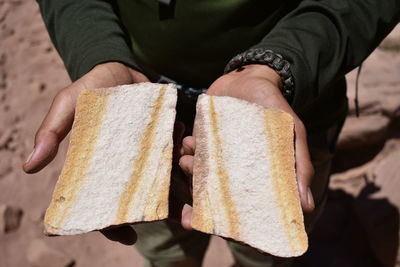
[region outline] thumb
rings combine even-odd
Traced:
[[[59,144],[68,133],[72,125],[75,108],[75,104],[77,96],[73,95],[74,90],[64,89],[57,94],[57,95],[54,99],[50,109],[37,132],[35,136],[34,148],[27,160],[23,166],[23,170],[27,173],[34,173],[39,171],[43,168],[50,162],[53,160],[57,153]]]
[[[312,165],[308,148],[307,141],[306,131],[304,127],[301,123],[295,123],[295,151],[296,173],[301,203],[304,213],[310,213],[314,210],[315,206],[314,201],[310,187],[314,174],[314,169]]]

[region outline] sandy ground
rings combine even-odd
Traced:
[[[42,239],[53,248],[63,253],[75,261],[75,266],[141,266],[143,260],[134,248],[120,245],[107,240],[98,233],[69,237],[44,237],[43,232],[42,220],[55,183],[65,158],[67,142],[62,143],[57,158],[46,169],[35,175],[27,175],[22,172],[20,167],[32,148],[34,135],[56,92],[70,83],[61,61],[50,41],[34,1],[0,0],[0,203],[22,208],[24,212],[20,226],[16,230],[6,233],[0,233],[0,267],[16,266],[30,266],[27,257],[27,250],[33,240]],[[327,207],[328,211],[320,224],[312,242],[310,252],[298,261],[299,266],[381,266],[379,265],[358,265],[360,257],[374,264],[386,260],[389,264],[400,266],[395,254],[383,253],[369,244],[391,243],[390,251],[398,251],[398,221],[387,235],[397,237],[397,244],[395,239],[380,240],[374,223],[363,223],[369,216],[370,208],[358,208],[356,199],[362,199],[359,193],[368,186],[368,181],[379,182],[380,194],[377,198],[387,200],[393,212],[389,214],[389,218],[398,218],[400,202],[396,195],[400,185],[392,181],[398,180],[397,167],[399,156],[395,153],[400,147],[396,145],[399,138],[398,109],[400,86],[400,31],[398,27],[384,47],[377,51],[366,61],[362,74],[361,90],[362,115],[369,118],[352,130],[353,123],[347,124],[343,136],[343,146],[339,148],[337,171],[332,183],[330,197]],[[224,241],[220,239],[214,238],[206,255],[205,266],[230,266],[233,261]],[[354,72],[349,77],[349,96],[351,100],[354,95]],[[365,140],[356,146],[356,153],[350,144],[355,144],[353,139],[355,135],[357,141],[364,135]],[[352,236],[351,242],[344,238],[337,240],[339,236],[349,236],[348,233],[355,233],[354,229],[363,229]],[[343,243],[352,248],[359,247],[361,251],[350,253],[352,249],[343,252]],[[364,159],[348,165],[342,163],[358,156]],[[331,236],[325,234],[330,227],[337,229]],[[376,169],[380,170],[380,180],[374,180]],[[361,157],[360,151],[370,151],[367,157]],[[357,173],[344,172],[350,168]],[[392,143],[383,148],[390,138]],[[345,210],[349,205],[356,208]],[[372,129],[370,125],[379,125]],[[385,161],[394,161],[389,165]],[[347,218],[344,222],[338,218]],[[332,221],[338,224],[332,225]]]

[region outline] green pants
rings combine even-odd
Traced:
[[[146,262],[144,266],[167,267],[190,267],[201,266],[211,236],[197,231],[188,231],[183,229],[180,224],[169,221],[160,221],[145,224],[133,225],[138,235],[138,241],[135,246],[144,257]],[[338,134],[341,128],[341,122],[324,131],[316,133],[309,134],[308,139],[309,148],[312,160],[315,170],[315,174],[311,188],[314,198],[316,206],[315,211],[311,214],[305,216],[305,220],[307,231],[311,231],[310,230],[321,213],[326,200],[326,196],[329,180],[331,162]],[[285,259],[274,257],[268,254],[261,253],[251,247],[230,241],[227,241],[235,260],[236,266],[251,267],[286,266],[290,266],[293,259]],[[183,118],[184,123],[191,128],[190,119]]]

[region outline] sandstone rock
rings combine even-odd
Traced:
[[[358,105],[359,111],[362,116],[364,115],[377,114],[381,113],[381,100],[379,96],[379,94],[374,94],[360,93],[359,97],[358,98],[359,102]],[[353,99],[352,99],[350,100],[349,101],[349,109],[348,114],[351,116],[355,116],[356,112],[355,103]]]
[[[74,260],[55,248],[51,247],[44,241],[40,239],[36,239],[30,243],[27,253],[27,257],[28,261],[32,266],[37,267],[70,267],[74,266]]]
[[[9,205],[1,204],[0,207],[0,232],[2,233],[6,233],[17,230],[20,224],[23,215],[23,211],[19,208],[10,206]]]
[[[360,190],[369,183],[374,181],[377,185],[382,186],[385,180],[399,181],[399,184],[393,187],[393,190],[400,188],[399,167],[398,163],[395,161],[400,162],[399,154],[400,148],[400,139],[391,139],[386,142],[384,147],[379,154],[375,156],[373,160],[363,165],[356,168],[353,168],[344,172],[331,175],[331,179],[329,187],[332,189],[342,189],[354,197],[356,197],[360,194]],[[400,206],[400,197],[398,202],[396,199],[396,204]]]
[[[378,136],[369,135],[364,141],[351,139],[351,142],[344,142],[347,148],[356,148],[366,144],[375,142],[382,137],[381,133],[385,131],[384,126],[386,118],[391,121],[388,123],[395,126],[400,116],[400,77],[399,73],[400,63],[400,52],[399,48],[400,42],[400,23],[385,40],[381,43],[380,48],[373,53],[364,61],[358,85],[359,98],[359,110],[362,117],[366,115],[367,117],[373,115],[386,117],[376,124],[372,121],[367,129],[359,129],[363,131],[368,130],[372,135],[371,127],[374,127],[377,132]],[[355,106],[354,102],[357,73],[357,68],[346,76],[348,89],[347,94],[349,101],[349,114],[351,118],[345,126],[353,129],[358,126],[363,127],[369,122],[362,123],[355,118]],[[363,121],[371,121],[371,119],[363,119]]]
[[[399,167],[400,159],[400,145],[392,146],[392,151],[375,166],[373,172],[374,182],[382,189],[373,197],[379,198],[386,197],[394,204],[400,208],[400,196],[399,192],[400,186],[400,165]]]
[[[399,165],[400,161],[400,145],[393,147],[393,152],[378,163],[373,173],[375,179],[375,183],[382,189],[374,195],[374,199],[385,199],[393,206],[392,210],[386,210],[386,212],[380,216],[380,221],[374,223],[374,226],[379,227],[387,234],[385,235],[380,234],[374,238],[376,239],[381,239],[380,243],[376,242],[375,246],[381,255],[386,255],[389,253],[397,254],[397,266],[400,266],[400,259],[399,234],[393,231],[393,227],[399,229],[399,224],[400,196],[399,192],[400,184],[400,169]],[[398,246],[393,248],[394,250],[386,248],[385,244],[388,244],[390,239],[396,241]],[[396,216],[387,216],[390,212]],[[379,222],[385,221],[384,225]],[[382,241],[386,243],[382,245]]]
[[[341,134],[338,141],[338,148],[343,150],[350,149],[354,149],[378,143],[382,141],[386,138],[386,134],[390,123],[390,119],[388,117],[380,115],[366,115],[368,116],[352,117],[348,117],[345,123]]]
[[[359,96],[359,111],[362,116],[367,115],[378,114],[382,114],[390,118],[396,118],[400,116],[400,81],[392,86],[387,86],[384,88],[380,88],[375,92],[361,93]],[[349,115],[354,117],[356,114],[355,104],[352,99],[349,103]]]
[[[398,90],[398,94],[394,94],[389,97],[387,97],[383,98],[381,102],[382,108],[382,112],[386,115],[392,118],[396,118],[400,117],[400,90]],[[397,86],[400,88],[400,82]]]
[[[379,258],[383,266],[394,266],[396,260],[396,256],[398,252],[399,236],[399,219],[400,197],[398,191],[400,187],[400,174],[399,170],[400,154],[400,143],[390,142],[385,147],[386,155],[376,162],[372,169],[369,179],[371,181],[363,190],[357,199],[354,206],[356,212],[359,218],[367,232],[368,238],[375,255]],[[365,193],[369,186],[370,192]]]

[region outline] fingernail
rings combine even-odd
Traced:
[[[307,190],[307,202],[310,208],[314,208],[315,206],[315,205],[312,193],[310,187],[308,187]]]
[[[31,159],[32,158],[35,151],[35,147],[32,152],[30,154],[25,162],[26,163],[28,163]]]

